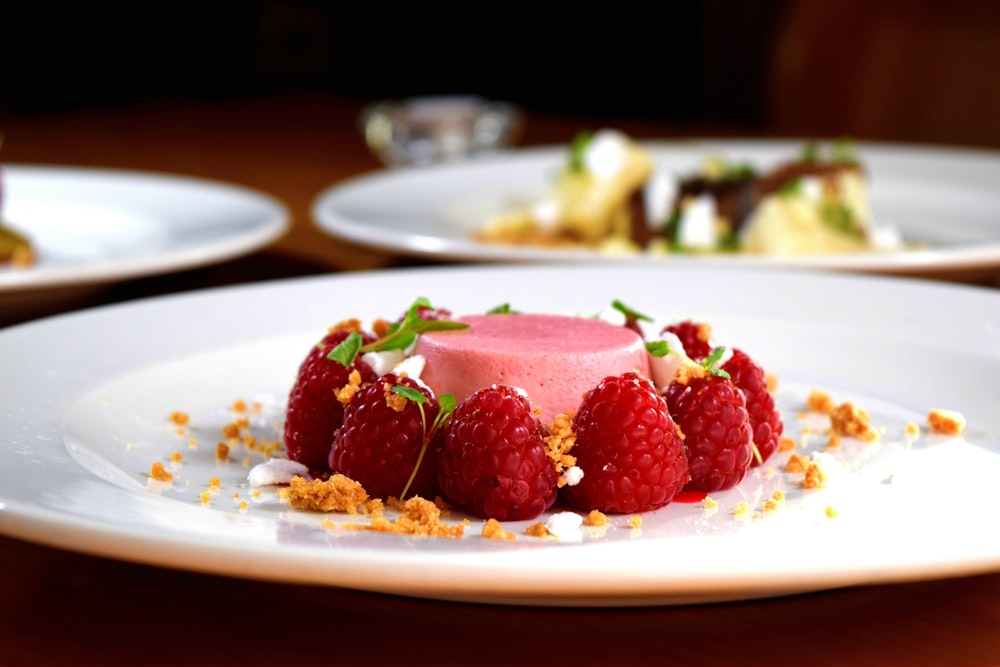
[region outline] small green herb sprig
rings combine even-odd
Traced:
[[[710,374],[730,379],[729,373],[721,368],[719,363],[727,351],[725,347],[716,347],[699,364]],[[638,321],[654,322],[652,318],[627,305],[619,299],[612,300],[612,308],[622,313],[626,319],[626,326],[636,328]],[[645,348],[650,355],[659,358],[671,354],[675,355],[696,363],[680,351],[672,349],[667,341],[663,339],[645,342]]]
[[[568,168],[570,172],[580,173],[585,171],[585,154],[592,143],[594,138],[594,133],[591,131],[583,131],[576,135],[570,145],[569,154]]]
[[[419,410],[424,433],[421,448],[415,465],[400,495],[400,500],[405,498],[424,460],[429,444],[440,429],[447,423],[457,406],[457,402],[453,394],[449,393],[438,396],[439,410],[433,422],[428,426],[424,405],[428,399],[427,395],[415,388],[404,385],[396,385],[392,387],[392,392],[416,404]]]
[[[625,326],[630,328],[637,329],[639,321],[653,322],[652,318],[626,305],[620,300],[616,299],[612,301],[612,308],[623,314],[626,320]]]
[[[727,379],[731,379],[730,373],[721,368],[719,364],[726,352],[726,347],[717,347],[712,349],[708,355],[698,364],[704,368],[709,374],[721,377]],[[677,350],[672,349],[667,341],[659,338],[658,340],[646,342],[645,345],[647,351],[650,355],[658,358],[662,358],[668,354],[679,356],[693,363],[697,363],[692,360],[684,354]]]
[[[413,303],[402,320],[391,325],[386,335],[371,343],[364,344],[360,333],[353,332],[331,350],[327,357],[347,367],[352,365],[359,354],[376,351],[405,350],[414,342],[419,334],[429,331],[455,330],[468,328],[468,324],[449,320],[427,320],[420,317],[420,309],[432,309],[430,302],[424,297],[419,297]]]

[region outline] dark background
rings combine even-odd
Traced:
[[[171,101],[206,102],[243,97],[311,93],[371,99],[437,93],[472,93],[516,102],[534,110],[573,115],[648,119],[678,124],[723,126],[751,134],[850,134],[860,138],[1000,145],[1000,3],[995,0],[707,0],[700,2],[565,4],[521,3],[448,5],[448,10],[421,4],[392,5],[286,0],[179,2],[4,3],[0,11],[0,114],[24,116]]]

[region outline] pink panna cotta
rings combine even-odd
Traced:
[[[451,392],[459,403],[478,389],[495,384],[509,385],[525,390],[533,408],[540,409],[542,423],[550,423],[558,413],[577,410],[585,393],[606,377],[634,370],[649,377],[649,357],[642,338],[633,330],[601,320],[553,314],[505,314],[468,315],[457,319],[469,325],[468,329],[426,332],[419,337],[413,354],[424,356],[425,365],[420,378],[438,395]]]

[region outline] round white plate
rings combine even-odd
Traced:
[[[851,586],[957,576],[1000,570],[1000,518],[996,511],[996,481],[1000,476],[1000,412],[996,408],[996,379],[1000,374],[1000,292],[897,278],[771,270],[743,271],[660,266],[512,265],[423,268],[289,280],[139,301],[41,320],[0,331],[0,532],[49,545],[122,559],[248,578],[338,586],[427,598],[548,605],[652,605],[745,599]],[[475,519],[461,539],[409,537],[327,527],[346,518],[290,509],[271,490],[256,499],[246,485],[248,466],[265,458],[237,447],[226,464],[215,462],[215,447],[237,398],[262,405],[252,422],[259,442],[276,437],[286,395],[302,357],[329,325],[348,317],[396,317],[419,295],[458,313],[480,312],[505,302],[522,311],[592,314],[618,299],[663,321],[692,317],[712,323],[720,343],[744,348],[776,377],[788,435],[801,441],[804,426],[799,420],[808,392],[816,387],[868,410],[882,437],[876,444],[848,440],[827,452],[837,460],[826,488],[807,490],[782,465],[790,454],[780,453],[733,490],[711,495],[719,503],[714,512],[697,503],[675,503],[643,516],[641,530],[628,528],[628,516],[617,516],[606,530],[560,540],[527,537],[527,521],[507,524],[519,537],[511,543],[482,539]],[[930,408],[959,409],[969,421],[963,437],[903,437],[907,421],[923,424]],[[170,486],[149,482],[152,463],[160,462],[175,475]],[[167,419],[174,410],[188,412],[192,421],[182,434]],[[824,450],[825,437],[816,433],[799,446],[805,452]],[[199,500],[214,475],[223,485],[206,506]],[[787,496],[776,511],[762,509],[776,488]],[[760,517],[733,514],[741,500]]]
[[[269,195],[245,187],[186,176],[107,169],[4,164],[0,168],[0,212],[6,224],[28,236],[35,248],[38,262],[27,268],[0,267],[0,294],[34,288],[69,286],[151,275],[201,266],[248,254],[271,243],[285,233],[290,219],[285,205]]]
[[[329,234],[362,244],[410,255],[465,261],[623,261],[594,252],[494,245],[472,241],[471,235],[493,213],[536,199],[545,193],[555,172],[565,163],[568,146],[523,149],[455,164],[389,170],[360,176],[327,188],[313,202],[313,216],[318,226]],[[788,257],[736,255],[696,256],[633,256],[624,261],[717,266],[803,266],[847,270],[898,273],[926,273],[1000,267],[1000,152],[860,142],[856,147],[870,174],[873,215],[899,229],[906,240],[929,243],[929,249],[888,253],[859,253]],[[645,142],[658,164],[681,176],[694,173],[708,156],[715,155],[765,168],[797,157],[806,141],[705,140]]]

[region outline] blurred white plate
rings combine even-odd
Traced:
[[[402,254],[448,260],[481,261],[622,261],[596,252],[490,245],[471,241],[471,235],[491,214],[537,198],[545,192],[555,171],[565,163],[568,146],[522,149],[460,163],[377,172],[356,177],[323,190],[314,201],[313,216],[318,226],[333,236]],[[873,143],[857,143],[858,152],[870,173],[873,214],[881,221],[895,225],[907,240],[927,242],[930,248],[914,251],[786,257],[765,257],[742,255],[690,256],[634,256],[624,261],[691,266],[804,266],[842,270],[924,274],[1000,268],[1000,152]],[[799,156],[805,141],[705,140],[645,141],[658,163],[680,175],[693,174],[710,154],[751,163],[762,169]]]
[[[207,265],[248,254],[271,243],[286,231],[290,217],[283,203],[266,194],[240,186],[185,176],[120,170],[7,164],[0,166],[0,214],[6,224],[27,236],[34,246],[38,262],[27,268],[0,267],[0,294],[36,288],[71,286],[152,275]]]
[[[840,587],[967,575],[1000,570],[1000,522],[996,510],[996,481],[1000,476],[1000,413],[996,408],[996,379],[1000,374],[1000,292],[899,278],[783,271],[599,265],[510,267],[445,267],[338,275],[223,288],[111,306],[14,326],[0,332],[0,533],[59,547],[128,560],[237,577],[328,585],[430,598],[545,605],[640,605],[692,603],[765,597]],[[627,528],[628,517],[617,517],[603,534],[582,533],[580,541],[531,538],[523,534],[528,522],[507,524],[519,537],[512,543],[480,538],[481,521],[473,521],[462,539],[418,538],[323,527],[324,515],[289,509],[270,491],[255,499],[245,484],[248,466],[264,456],[235,447],[228,463],[216,463],[215,446],[238,398],[262,403],[253,427],[260,438],[276,438],[288,389],[309,346],[333,323],[347,317],[396,317],[418,295],[459,313],[481,312],[504,301],[523,311],[593,313],[617,299],[664,320],[695,317],[712,323],[721,343],[742,347],[779,378],[779,399],[790,438],[803,436],[798,417],[810,389],[820,388],[869,410],[883,437],[874,445],[848,441],[829,452],[846,466],[822,489],[804,491],[797,476],[783,472],[784,452],[731,491],[712,495],[720,503],[714,514],[696,503],[676,503],[644,516],[641,531]],[[961,410],[969,421],[964,437],[949,438],[922,433],[912,444],[903,437],[907,421],[922,423],[933,406]],[[785,490],[786,503],[756,519],[732,514],[741,500],[758,510],[775,489]],[[161,461],[176,477],[168,488],[148,482],[152,463]],[[190,414],[189,430],[179,434],[167,419],[174,410]],[[205,507],[199,499],[215,475],[223,487]],[[814,434],[803,451],[822,450],[825,438]],[[172,468],[170,453],[180,452],[183,462]]]

